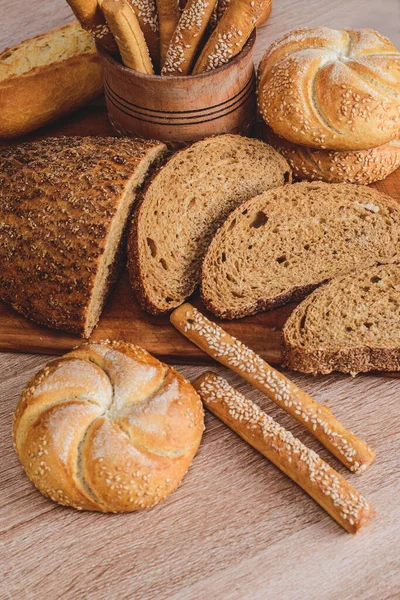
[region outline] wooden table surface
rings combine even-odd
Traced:
[[[362,476],[352,475],[274,405],[222,368],[216,369],[317,451],[355,485],[377,509],[377,519],[355,537],[346,533],[303,492],[209,413],[206,418],[206,430],[201,447],[181,487],[158,507],[141,513],[121,515],[86,514],[59,507],[40,495],[23,474],[13,449],[10,434],[12,414],[20,392],[28,379],[47,361],[47,357],[24,354],[1,354],[0,359],[0,454],[1,468],[0,495],[2,544],[0,598],[25,599],[118,599],[153,600],[229,599],[332,600],[400,599],[400,489],[399,466],[400,444],[400,381],[372,376],[349,377],[338,375],[315,378],[291,374],[293,380],[320,401],[327,403],[344,423],[371,444],[377,452],[377,462]],[[272,17],[259,33],[256,59],[273,39],[292,28],[307,25],[375,27],[400,47],[400,0],[276,0]],[[0,45],[7,46],[69,20],[71,11],[63,0],[1,0]],[[178,367],[189,379],[199,374],[202,367]]]

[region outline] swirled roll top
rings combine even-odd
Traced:
[[[258,101],[260,110],[266,123],[280,136],[292,142],[308,146],[341,150],[367,149],[384,144],[396,138],[400,131],[400,53],[388,39],[371,29],[353,30],[335,30],[323,27],[300,29],[287,34],[272,44],[265,54],[260,64],[258,74]]]
[[[120,342],[103,342],[83,345],[60,359],[52,361],[39,372],[23,391],[16,409],[13,426],[15,446],[22,465],[28,476],[42,493],[58,503],[80,509],[119,512],[136,510],[157,504],[178,486],[187,470],[200,442],[203,430],[203,410],[199,397],[189,382],[172,368],[162,363],[137,346]]]

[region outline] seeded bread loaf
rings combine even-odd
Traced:
[[[387,371],[400,371],[400,264],[391,264],[378,266],[335,278],[315,291],[298,306],[289,318],[283,329],[283,355],[285,365],[292,369],[315,374],[321,373],[326,374],[336,370],[353,374],[374,370]]]
[[[337,150],[353,150],[366,149],[382,145],[400,136],[400,53],[388,39],[371,29],[350,30],[336,30],[323,27],[294,30],[273,43],[264,56],[258,69],[258,103],[265,122],[280,136],[294,143],[313,147]]]
[[[214,233],[229,213],[241,203],[264,190],[279,186],[292,179],[286,160],[269,146],[260,141],[235,135],[223,135],[198,142],[173,156],[166,165],[153,177],[144,194],[139,208],[135,211],[130,230],[128,249],[128,264],[131,282],[136,296],[143,308],[154,314],[164,313],[178,306],[194,291],[200,280],[201,262]]]
[[[31,380],[23,391],[17,405],[13,422],[13,439],[18,456],[27,475],[42,494],[61,504],[79,509],[107,512],[127,512],[154,506],[174,490],[182,480],[200,443],[204,427],[203,409],[200,399],[191,385],[182,375],[133,344],[106,341],[99,343],[85,344],[60,358],[49,363]]]
[[[324,181],[330,183],[353,183],[364,185],[383,180],[400,166],[400,140],[394,140],[382,146],[366,150],[350,151],[340,151],[311,148],[294,144],[274,134],[270,128],[264,127],[263,138],[285,157],[293,171],[293,176],[297,179],[311,181]]]
[[[74,22],[25,41],[14,47],[4,50],[0,55],[0,138],[11,138],[25,134],[68,114],[98,97],[103,92],[103,81],[101,64],[91,35],[84,31],[78,23]]]
[[[152,164],[164,154],[166,147],[159,142],[112,138],[48,138],[41,141],[3,149],[0,153],[1,200],[0,205],[0,298],[26,317],[47,326],[88,336],[96,323],[121,265],[124,231],[138,187],[142,185]]]
[[[275,308],[291,301],[300,300],[322,283],[336,276],[348,273],[357,269],[371,267],[378,263],[397,262],[400,258],[400,206],[395,200],[367,187],[344,184],[310,183],[299,183],[268,191],[248,201],[231,214],[212,240],[204,260],[202,270],[202,296],[207,307],[218,316],[233,319]]]

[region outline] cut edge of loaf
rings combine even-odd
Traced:
[[[105,250],[101,257],[99,267],[95,277],[90,303],[87,312],[84,329],[83,337],[89,337],[91,332],[97,324],[106,301],[118,277],[122,260],[123,251],[131,209],[138,197],[141,188],[146,182],[147,176],[151,177],[149,170],[157,168],[157,164],[161,161],[167,152],[167,148],[162,142],[149,151],[127,184],[118,210],[112,222],[107,238]]]

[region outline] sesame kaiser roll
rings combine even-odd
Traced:
[[[323,27],[301,29],[291,32],[274,42],[264,55],[258,70],[258,104],[265,122],[280,136],[294,143],[318,148],[338,150],[363,150],[385,144],[400,136],[400,54],[391,42],[374,30],[335,30]]]
[[[272,130],[265,125],[262,133],[263,139],[285,157],[289,164],[296,179],[311,181],[323,181],[329,183],[351,183],[364,185],[383,180],[400,166],[400,140],[394,140],[379,147],[366,150],[348,151],[322,150],[294,144],[274,134]]]
[[[41,493],[58,503],[79,509],[107,512],[128,512],[150,507],[162,501],[180,484],[199,446],[204,428],[204,417],[202,404],[195,390],[187,380],[172,368],[162,363],[140,348],[129,343],[104,341],[100,343],[86,343],[61,358],[48,363],[28,384],[22,393],[14,415],[13,437],[16,450],[25,472]]]

